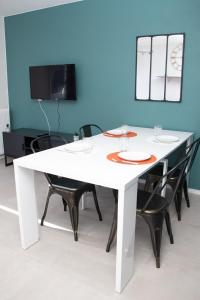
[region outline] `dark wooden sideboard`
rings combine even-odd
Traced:
[[[20,128],[18,129],[12,130],[8,132],[3,132],[4,153],[5,161],[5,165],[8,166],[12,164],[12,161],[8,162],[8,157],[13,159],[14,158],[18,158],[32,153],[30,146],[32,140],[39,136],[46,134],[48,134],[48,131],[33,129],[24,128]],[[51,134],[55,135],[59,135],[66,139],[70,143],[73,139],[73,134],[69,133],[51,132]]]

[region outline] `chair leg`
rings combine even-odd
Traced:
[[[96,190],[94,186],[94,189],[92,189],[93,196],[95,205],[99,218],[100,221],[102,221],[102,217],[98,202],[97,197]]]
[[[50,187],[49,189],[46,202],[45,207],[45,209],[43,215],[41,219],[41,226],[43,226],[44,220],[46,216],[48,208],[50,198],[53,193],[52,189]]]
[[[106,252],[109,252],[110,250],[110,248],[115,236],[116,236],[117,226],[117,219],[118,205],[116,201],[115,205],[115,209],[114,213],[113,220],[109,236],[108,242],[106,248]]]
[[[156,261],[156,267],[159,268],[160,268],[160,252],[161,244],[162,232],[162,228],[156,228],[155,233],[155,241],[156,257],[155,255]]]
[[[159,268],[160,268],[160,252],[162,235],[162,231],[164,216],[163,214],[158,214],[156,217],[155,215],[151,217],[142,216],[148,225],[150,232],[152,244],[153,249],[155,258],[156,258],[156,267]]]
[[[67,203],[62,196],[63,207],[64,205],[64,211],[67,211]]]
[[[112,189],[113,195],[115,200],[115,204],[118,203],[118,190],[114,189]]]
[[[188,192],[188,190],[186,178],[185,177],[183,184],[183,189],[185,198],[187,205],[187,207],[190,207],[190,202]]]
[[[180,190],[178,190],[176,194],[175,201],[175,205],[177,213],[178,219],[178,221],[181,221],[181,211],[182,195],[182,189]]]
[[[170,243],[173,244],[174,244],[174,241],[172,232],[171,223],[170,216],[168,211],[166,211],[165,220],[168,233],[170,239]]]
[[[79,216],[78,205],[75,205],[71,207],[71,205],[68,205],[70,214],[70,216],[72,227],[74,234],[74,240],[77,241],[78,241],[78,224]]]

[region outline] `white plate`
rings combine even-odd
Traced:
[[[128,152],[121,152],[117,155],[121,158],[126,160],[137,161],[141,161],[149,159],[151,156],[151,154],[144,152],[126,151]]]
[[[179,141],[179,138],[177,136],[163,135],[159,135],[158,137],[157,135],[155,139],[160,142],[166,143],[170,143]]]
[[[88,151],[92,149],[92,144],[88,142],[84,141],[79,141],[75,142],[68,144],[64,147],[65,150],[69,152],[83,152]]]
[[[114,135],[121,135],[122,133],[122,129],[112,129],[114,130],[110,130],[106,132],[106,133]]]

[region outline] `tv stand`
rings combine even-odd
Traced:
[[[18,158],[32,153],[30,146],[32,140],[33,140],[38,137],[43,135],[48,134],[48,131],[42,130],[33,129],[25,128],[20,128],[18,129],[12,130],[9,132],[3,132],[4,155],[5,159],[5,166],[8,166],[13,164],[12,160],[8,163],[8,158],[13,158],[11,159]],[[66,139],[69,142],[73,141],[73,134],[69,133],[51,132],[52,135],[59,135]]]

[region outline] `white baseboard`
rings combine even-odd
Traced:
[[[198,195],[200,196],[200,190],[194,189],[189,188],[189,190],[188,188],[189,194]]]
[[[193,195],[197,195],[200,196],[200,190],[196,189],[189,188],[188,190],[189,194]],[[144,179],[140,179],[140,183],[144,184],[145,180]]]

